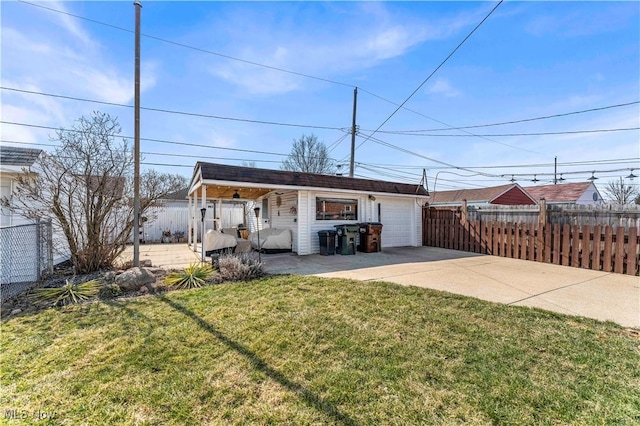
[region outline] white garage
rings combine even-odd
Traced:
[[[380,202],[380,214],[379,221],[383,224],[382,235],[382,247],[395,247],[416,246],[416,238],[421,238],[421,227],[416,226],[420,223],[421,213],[420,205],[413,200],[395,199],[385,199]]]
[[[247,214],[245,226],[250,230],[271,228],[291,230],[291,250],[301,256],[320,252],[318,231],[334,230],[336,225],[353,225],[364,222],[379,222],[383,224],[380,247],[422,246],[422,207],[428,199],[428,192],[422,185],[286,171],[243,167],[197,162],[189,189],[190,210],[189,243],[196,249],[197,231],[201,216],[200,209],[207,206],[212,200],[240,202],[252,205],[247,210],[251,212],[258,206],[259,215]],[[204,229],[219,229],[220,225],[215,219],[209,220],[210,215],[205,215]]]

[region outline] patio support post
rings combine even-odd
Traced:
[[[205,263],[205,259],[204,238],[204,231],[205,225],[206,207],[204,207],[200,209],[201,214],[201,218],[203,233],[202,232],[203,237],[201,239],[201,261],[203,265]]]
[[[192,211],[192,197],[193,196],[189,195],[188,200],[188,227],[187,231],[188,237],[187,235],[188,241],[188,246],[191,247],[192,242],[192,238],[193,236],[191,230],[193,226],[193,222],[191,213]]]
[[[261,249],[260,232],[260,228],[258,224],[257,227],[258,246],[258,250],[259,262],[261,262]],[[256,223],[258,223],[259,219],[260,207],[255,207],[254,210],[255,215],[256,219]]]
[[[201,209],[206,209],[206,185],[203,184],[201,187]],[[202,219],[201,244],[200,247],[204,254],[205,227],[205,222],[203,217]]]
[[[194,196],[193,209],[191,212],[193,223],[192,234],[193,232],[193,250],[197,252],[197,241],[198,229],[199,227],[197,223],[197,202],[198,200],[197,191],[194,191]]]

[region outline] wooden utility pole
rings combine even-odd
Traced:
[[[555,156],[554,161],[554,185],[557,184],[557,156]]]
[[[356,120],[357,98],[357,86],[354,90],[353,113],[352,119],[351,140],[351,151],[350,164],[349,177],[352,178],[354,177],[354,166],[355,148],[356,126]]]
[[[134,1],[135,13],[135,62],[134,95],[134,219],[133,235],[134,245],[134,250],[133,267],[139,266],[140,247],[140,222],[141,218],[140,205],[140,11],[142,6],[140,1]]]

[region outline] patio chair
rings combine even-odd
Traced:
[[[225,234],[221,232],[216,230],[211,229],[207,231],[205,238],[205,255],[210,256],[215,253],[219,254],[226,251],[231,253],[237,245],[237,238],[232,235]]]

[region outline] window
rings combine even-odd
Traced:
[[[268,198],[264,198],[262,201],[262,219],[267,220],[269,217],[269,200]]]
[[[358,208],[358,199],[344,199],[334,198],[316,197],[316,220],[357,220],[358,216],[357,212]]]

